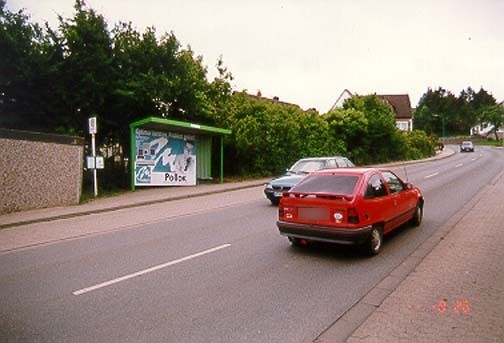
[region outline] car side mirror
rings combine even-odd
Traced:
[[[409,190],[413,189],[413,185],[412,184],[408,182],[407,184],[406,182],[406,189]]]

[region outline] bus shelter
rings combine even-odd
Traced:
[[[220,182],[223,183],[224,153],[224,135],[231,135],[231,130],[186,122],[155,117],[148,117],[129,124],[130,134],[131,151],[130,155],[131,187],[132,192],[138,186],[195,186],[198,180],[212,179],[212,142],[214,138],[220,138]]]

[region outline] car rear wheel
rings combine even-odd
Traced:
[[[305,246],[309,243],[308,242],[307,240],[293,237],[288,237],[288,240],[291,242],[292,246],[296,247],[300,247]]]
[[[383,235],[381,226],[375,225],[372,229],[368,240],[365,244],[365,253],[370,256],[373,256],[378,254],[381,250],[383,242]]]
[[[423,207],[421,203],[419,202],[416,207],[415,212],[411,220],[411,224],[416,227],[420,225],[423,219]]]

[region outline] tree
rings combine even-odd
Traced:
[[[497,105],[490,106],[483,110],[481,116],[481,120],[493,126],[492,132],[494,133],[496,140],[499,140],[498,132],[499,128],[504,126],[504,104],[495,104]]]
[[[232,95],[225,111],[227,115],[222,117],[223,125],[232,129],[232,135],[228,141],[228,161],[227,166],[232,174],[259,174],[264,175],[275,174],[283,171],[294,162],[303,157],[333,155],[341,151],[336,149],[333,139],[329,133],[327,122],[315,112],[305,111],[296,106],[292,106],[264,98],[250,96],[245,92],[237,92]]]
[[[220,56],[217,62],[216,66],[218,74],[210,84],[208,93],[210,110],[214,119],[217,124],[220,124],[224,122],[226,114],[225,113],[226,107],[231,98],[232,93],[232,89],[230,83],[233,79],[232,73],[228,71],[227,67],[225,67],[222,56]]]
[[[414,121],[414,127],[424,130],[429,134],[435,133],[441,136],[444,133],[459,134],[467,134],[471,128],[480,121],[480,117],[482,110],[496,103],[495,98],[482,88],[477,93],[470,87],[461,91],[458,98],[450,92],[440,87],[434,91],[429,88],[420,100],[415,112]]]
[[[104,109],[113,87],[113,81],[115,75],[112,64],[112,43],[104,17],[87,7],[84,0],[76,0],[74,7],[76,13],[73,18],[64,20],[60,15],[60,32],[59,43],[62,47],[62,60],[58,68],[59,79],[53,81],[58,85],[54,108],[58,108],[59,119],[59,129],[65,132],[75,132],[81,135],[85,133],[86,123],[88,118],[95,115],[99,117],[101,137],[109,135],[109,126]]]
[[[357,164],[368,160],[366,150],[366,137],[368,133],[368,121],[364,113],[353,108],[349,108],[347,109],[336,109],[324,115],[324,118],[328,124],[329,128],[329,132],[333,139],[335,145],[341,147],[341,154],[344,154]]]
[[[0,126],[21,129],[39,129],[46,126],[47,119],[45,115],[45,103],[50,95],[47,84],[51,77],[53,50],[49,40],[44,36],[42,28],[38,25],[29,23],[29,16],[25,14],[23,10],[13,13],[7,10],[5,0],[0,0]]]
[[[363,139],[363,147],[367,151],[367,158],[360,163],[370,163],[387,161],[394,159],[394,155],[399,155],[399,151],[400,147],[396,144],[398,137],[398,131],[395,125],[395,119],[394,114],[387,103],[375,95],[369,95],[365,96],[355,96],[345,101],[343,109],[353,109],[363,113],[367,121],[367,131]]]
[[[469,103],[472,108],[481,113],[482,111],[488,107],[492,106],[496,104],[496,99],[489,93],[485,90],[485,89],[481,88],[478,92],[473,94],[471,101]]]
[[[423,95],[418,104],[414,119],[414,127],[425,131],[429,134],[435,133],[439,136],[445,135],[449,132],[458,132],[461,128],[459,115],[460,107],[455,96],[450,92],[440,87],[434,91],[429,88],[427,92]]]

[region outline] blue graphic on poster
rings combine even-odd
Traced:
[[[137,128],[135,134],[135,149],[136,153],[135,162],[135,185],[140,186],[177,185],[183,186],[190,185],[196,185],[196,152],[195,137],[192,135],[186,135],[174,133],[154,131]]]

